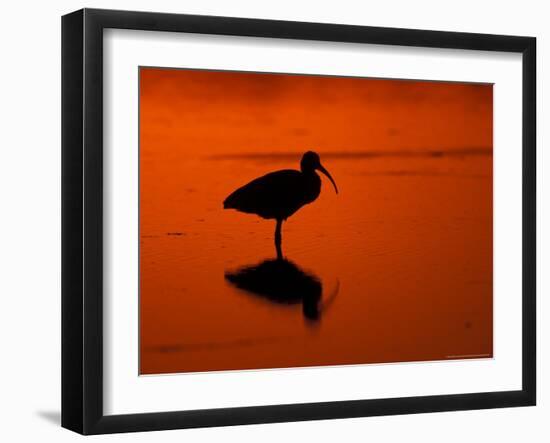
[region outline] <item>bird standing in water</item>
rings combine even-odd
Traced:
[[[224,201],[224,209],[234,209],[241,212],[255,214],[265,219],[276,219],[275,244],[278,258],[283,259],[281,244],[282,240],[282,223],[303,206],[316,200],[320,193],[321,185],[321,180],[315,171],[318,170],[328,177],[338,194],[338,190],[336,184],[330,174],[321,164],[319,155],[311,150],[303,154],[300,164],[301,171],[288,169],[273,172],[260,177],[241,187],[228,196]]]

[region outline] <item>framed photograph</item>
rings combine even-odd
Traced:
[[[62,426],[83,434],[92,434],[536,405],[536,332],[535,38],[236,18],[84,9],[62,17],[62,287]]]

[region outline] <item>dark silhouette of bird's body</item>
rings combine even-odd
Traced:
[[[236,190],[224,200],[224,209],[235,209],[241,212],[255,214],[265,219],[276,219],[275,242],[278,258],[282,258],[281,241],[282,243],[281,232],[282,222],[292,215],[303,206],[316,200],[320,193],[321,187],[321,180],[315,171],[318,170],[327,176],[334,186],[336,193],[338,193],[336,185],[328,171],[321,165],[319,155],[309,150],[303,156],[301,160],[301,170],[282,170],[270,173],[256,179]]]

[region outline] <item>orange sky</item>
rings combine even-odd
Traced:
[[[188,143],[211,154],[228,151],[278,151],[301,150],[305,147],[314,147],[319,150],[416,149],[492,148],[492,85],[311,76],[255,74],[251,73],[179,70],[142,68],[140,72],[141,110],[141,143],[148,143],[152,138],[157,142],[162,141],[162,150],[180,149],[182,143]]]

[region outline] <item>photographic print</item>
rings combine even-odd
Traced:
[[[414,362],[493,357],[493,84],[288,74],[139,67],[140,221],[140,374],[152,374]]]

